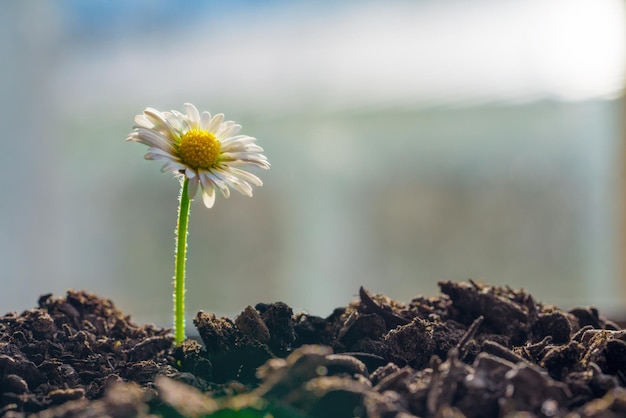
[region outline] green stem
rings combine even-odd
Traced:
[[[185,338],[185,273],[186,253],[188,229],[188,223],[190,207],[190,200],[188,194],[188,178],[184,177],[180,194],[177,226],[176,235],[175,263],[174,292],[174,318],[175,340],[176,344],[181,344]]]

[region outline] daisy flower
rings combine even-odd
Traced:
[[[176,234],[174,289],[174,327],[176,344],[181,344],[185,338],[185,293],[187,237],[190,203],[200,188],[204,205],[210,209],[214,204],[217,188],[226,199],[230,194],[230,187],[247,196],[252,196],[252,185],[262,186],[261,179],[243,169],[250,167],[270,168],[270,164],[262,153],[263,149],[255,144],[256,138],[244,135],[236,135],[242,127],[232,121],[224,121],[224,114],[212,115],[208,112],[199,113],[196,107],[191,104],[185,104],[185,114],[177,111],[161,112],[152,108],[146,108],[142,114],[135,117],[135,125],[126,140],[146,144],[149,148],[145,159],[165,161],[161,171],[170,171],[182,177]]]
[[[188,195],[192,200],[200,188],[204,205],[209,209],[214,205],[217,188],[226,199],[230,194],[230,187],[251,198],[253,191],[252,186],[262,186],[262,181],[256,176],[243,169],[250,167],[258,167],[269,170],[270,165],[261,147],[255,144],[256,138],[245,135],[236,135],[242,127],[232,121],[225,121],[222,113],[214,115],[206,111],[200,113],[194,105],[186,103],[184,114],[178,111],[162,112],[152,108],[146,108],[142,114],[136,116],[134,130],[128,135],[127,140],[147,145],[149,149],[145,156],[146,159],[164,161],[162,172],[170,171],[178,175],[184,175],[188,181]]]

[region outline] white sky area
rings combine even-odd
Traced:
[[[120,89],[145,103],[157,85],[160,96],[215,97],[240,107],[247,103],[254,106],[289,107],[295,102],[319,105],[329,110],[367,106],[405,105],[492,101],[524,101],[547,97],[562,100],[580,100],[619,95],[623,86],[625,54],[624,3],[620,0],[518,0],[461,2],[448,0],[439,2],[417,2],[359,3],[323,13],[293,6],[217,22],[210,22],[166,38],[144,37],[128,42],[106,45],[86,62],[83,49],[65,61],[57,76],[57,94],[84,100],[86,105],[119,100]],[[98,94],[82,94],[88,90]]]

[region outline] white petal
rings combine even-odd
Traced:
[[[154,131],[141,127],[137,127],[132,140],[139,142],[150,147],[159,148],[172,154],[175,154],[175,149],[170,138],[168,138]]]
[[[180,161],[178,157],[177,156],[159,148],[155,147],[150,147],[148,151],[151,155],[164,157],[170,160],[179,161]]]
[[[168,161],[162,166],[161,171],[162,172],[170,171],[171,172],[179,174],[181,170],[185,170],[185,166],[177,162],[172,161]]]
[[[143,114],[139,115],[136,115],[134,120],[137,125],[150,129],[154,126],[152,122]]]
[[[211,116],[210,112],[206,111],[203,111],[200,117],[200,127],[205,130],[208,130],[211,120]]]
[[[166,136],[173,139],[176,133],[165,117],[162,113],[156,110],[151,108],[147,108],[144,112],[146,116],[154,125],[153,129]]]
[[[179,112],[175,111],[170,112],[163,112],[163,115],[166,119],[172,130],[176,132],[177,134],[181,135],[189,129],[189,124],[186,117]]]
[[[240,161],[260,163],[268,161],[266,157],[262,154],[257,153],[239,152],[226,152],[220,154],[220,159],[227,162],[236,161]]]
[[[212,175],[221,179],[241,193],[248,196],[252,196],[252,188],[249,184],[242,180],[238,178],[227,170],[215,170],[211,172]]]
[[[242,194],[252,198],[253,195],[253,190],[252,188],[247,182],[243,181],[239,181],[235,182],[232,182],[233,187]]]
[[[145,154],[144,158],[148,160],[165,161],[174,161],[178,162],[176,157],[173,156],[167,153],[166,152],[156,148],[150,148],[146,154]]]
[[[213,185],[218,188],[224,197],[227,198],[230,196],[230,191],[228,187],[229,180],[217,175],[213,172],[204,171],[200,173],[202,177],[203,184],[208,183]]]
[[[200,117],[199,113],[197,109],[194,105],[189,103],[185,103],[184,105],[186,110],[186,112],[192,127],[195,128],[199,127],[200,121]]]
[[[224,114],[219,113],[221,114],[215,114],[211,120],[211,121],[206,129],[207,131],[215,133],[216,132],[223,121],[224,117]]]
[[[176,110],[171,110],[171,121],[178,131],[181,135],[191,129],[191,126],[187,116]]]
[[[230,137],[236,133],[241,129],[241,126],[232,121],[228,121],[223,123],[215,133],[217,137],[224,140]]]
[[[218,166],[209,172],[211,174],[217,177],[218,179],[227,183],[238,180],[235,176],[231,174],[227,166],[221,167]]]
[[[229,170],[230,172],[239,178],[251,183],[259,187],[263,185],[263,183],[260,178],[250,173],[240,169],[234,167],[230,167]]]
[[[245,152],[251,152],[260,153],[264,151],[265,150],[261,147],[255,144],[249,144],[244,147]]]
[[[204,205],[208,208],[212,208],[214,204],[215,200],[215,191],[213,187],[211,187],[205,188],[203,185],[202,192],[202,198]]]
[[[157,129],[165,128],[165,129],[169,128],[168,124],[166,119],[161,112],[155,109],[151,108],[147,108],[143,111],[145,116]]]
[[[256,138],[250,136],[244,135],[238,135],[236,136],[232,136],[221,141],[221,145],[223,150],[226,146],[227,147],[243,146],[256,141]]]
[[[264,169],[270,169],[271,165],[268,161],[252,161],[236,160],[232,160],[234,161],[229,161],[223,164],[226,166],[231,167],[242,167],[255,166]]]

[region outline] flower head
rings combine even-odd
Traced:
[[[128,135],[127,140],[141,143],[149,147],[145,159],[166,161],[161,171],[170,171],[178,175],[183,175],[189,179],[188,194],[192,200],[200,187],[203,201],[206,207],[211,208],[215,200],[215,188],[226,198],[230,196],[230,187],[247,196],[252,196],[252,185],[262,186],[262,181],[256,176],[242,169],[254,166],[269,170],[270,165],[261,147],[255,144],[256,138],[244,135],[236,135],[241,126],[232,121],[224,121],[224,114],[211,115],[207,110],[200,114],[194,105],[187,103],[185,107],[185,114],[177,111],[163,112],[147,107],[142,114],[135,117],[136,124],[132,133]]]

